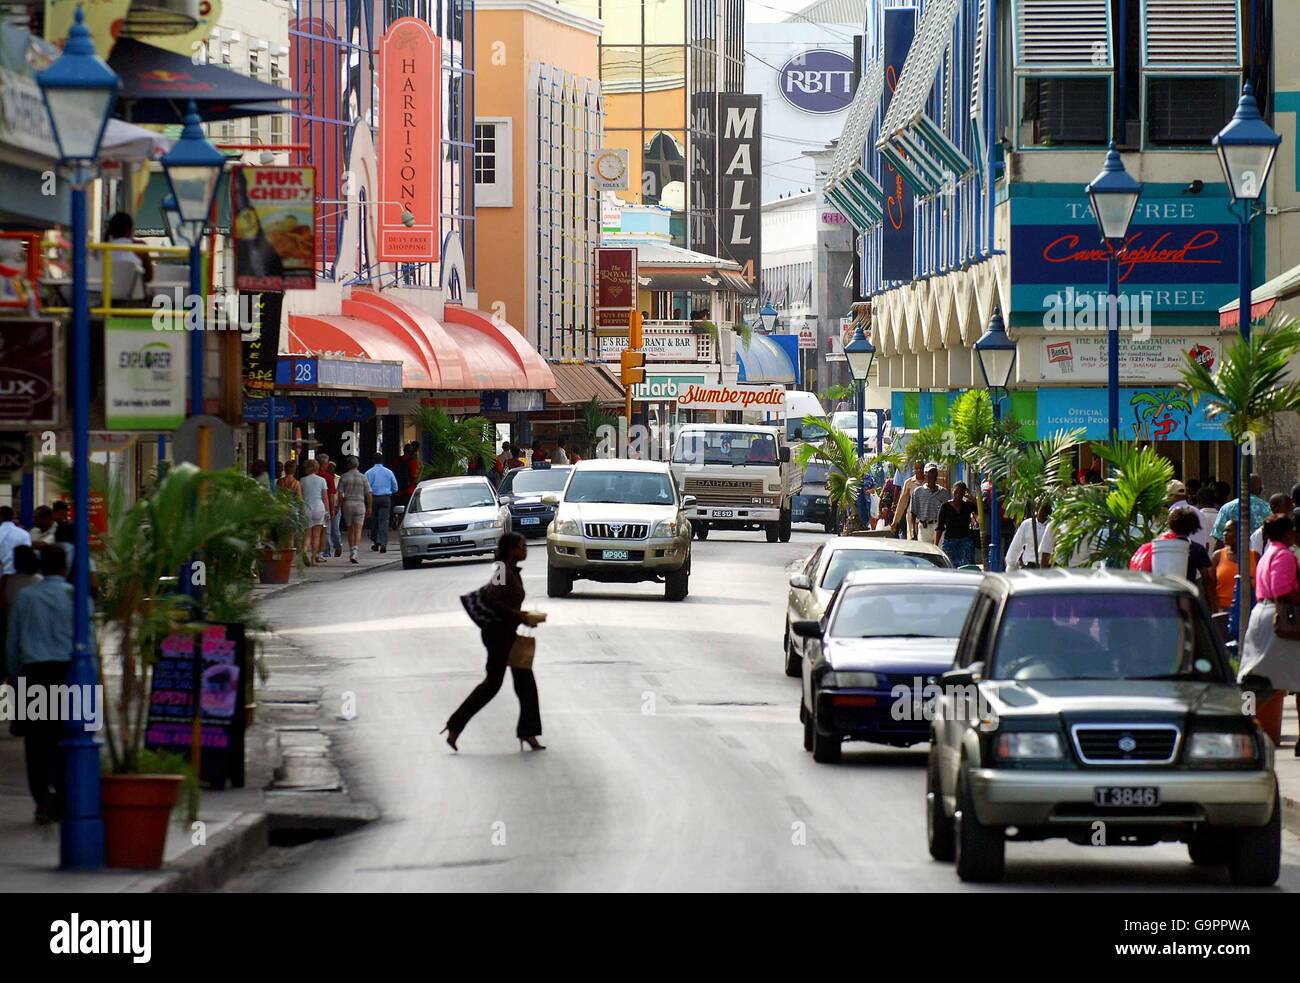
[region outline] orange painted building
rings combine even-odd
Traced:
[[[477,286],[480,307],[519,327],[539,352],[549,359],[584,359],[594,356],[595,340],[591,304],[595,249],[600,238],[600,194],[595,185],[594,158],[604,139],[604,107],[599,80],[600,22],[571,9],[538,0],[477,0],[475,7],[474,173],[477,216],[478,270]]]

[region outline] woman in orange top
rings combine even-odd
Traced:
[[[1223,539],[1225,546],[1214,553],[1215,581],[1219,610],[1226,611],[1231,609],[1235,580],[1238,572],[1237,555],[1237,523],[1234,518],[1225,525]],[[1250,550],[1250,576],[1254,577],[1259,556],[1255,551]]]

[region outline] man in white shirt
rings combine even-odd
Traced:
[[[1293,507],[1291,497],[1284,493],[1277,493],[1269,497],[1269,508],[1273,514],[1285,514],[1290,515]],[[1262,523],[1250,537],[1249,548],[1262,556],[1265,544],[1263,540],[1263,528]]]
[[[1006,566],[1008,571],[1024,568],[1037,568],[1040,564],[1041,545],[1045,538],[1052,509],[1051,502],[1045,501],[1039,506],[1036,516],[1027,518],[1021,523],[1013,537],[1008,550]]]
[[[32,546],[31,535],[25,530],[17,526],[14,522],[14,512],[11,506],[0,506],[0,574],[11,574],[15,573],[13,557],[15,547],[21,545]]]
[[[565,436],[557,437],[556,447],[551,456],[551,464],[559,466],[567,466],[570,462],[565,445],[567,440]]]
[[[916,487],[924,482],[925,467],[923,462],[918,460],[914,464],[914,474],[903,482],[900,490],[898,502],[895,509],[895,516],[892,528],[896,535],[900,525],[904,526],[904,539],[915,539],[915,521],[910,513],[911,494]]]
[[[1094,541],[1081,541],[1068,558],[1055,556],[1056,539],[1060,531],[1056,522],[1050,522],[1039,544],[1039,554],[1041,566],[1045,568],[1054,566],[1080,568],[1091,566],[1088,561],[1094,550]]]

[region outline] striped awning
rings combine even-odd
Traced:
[[[580,405],[588,403],[595,397],[601,404],[620,405],[624,401],[625,391],[604,366],[596,363],[575,363],[553,362],[550,367],[554,380],[554,388],[547,393],[546,402],[548,406],[565,405]]]
[[[883,94],[884,82],[883,61],[877,59],[869,64],[864,71],[847,114],[845,124],[835,150],[824,194],[826,198],[843,213],[858,232],[865,233],[877,224],[883,216],[884,194],[879,184],[863,167],[867,146]]]

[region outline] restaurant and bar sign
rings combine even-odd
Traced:
[[[1143,314],[1199,312],[1216,316],[1219,307],[1236,297],[1238,289],[1238,221],[1229,208],[1228,197],[1207,193],[1164,197],[1147,193],[1139,200],[1119,264],[1121,302],[1127,306],[1131,297],[1141,302],[1128,308]],[[1105,292],[1108,256],[1082,188],[1049,185],[1045,194],[1018,195],[1011,199],[1011,237],[1012,307],[1016,313],[1059,315],[1068,298],[1067,321]]]
[[[656,334],[647,332],[644,336],[643,347],[647,360],[654,361],[690,362],[696,360],[698,352],[698,337],[692,333]],[[603,336],[598,338],[600,359],[616,361],[629,344],[626,334],[621,336]]]
[[[316,184],[314,167],[290,167],[240,166],[233,169],[231,184],[236,289],[249,292],[311,289],[315,288],[316,230],[315,212]]]
[[[61,337],[57,321],[21,318],[0,318],[0,427],[18,430],[44,426],[55,426],[61,423],[63,363]]]
[[[440,38],[429,24],[417,17],[404,17],[394,21],[380,41],[378,156],[379,160],[378,259],[385,262],[433,262],[439,259],[440,82],[441,74]],[[407,211],[409,224],[402,220]]]

